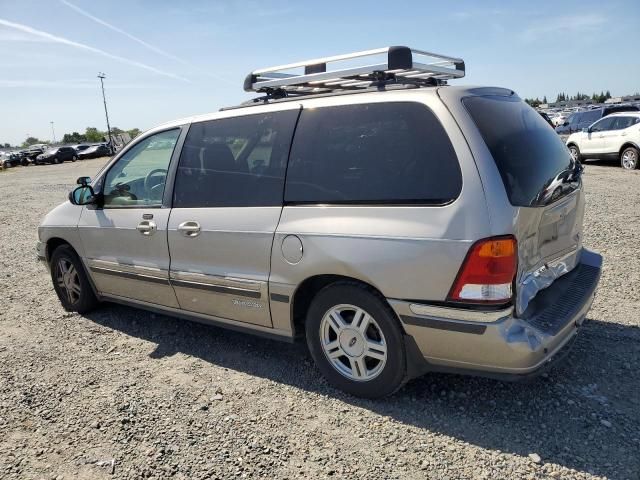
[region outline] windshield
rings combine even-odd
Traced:
[[[573,161],[568,150],[560,138],[536,111],[517,97],[491,96],[464,97],[463,103],[473,119],[494,159],[500,173],[510,202],[515,206],[536,206],[554,201],[576,188],[581,170]]]
[[[50,148],[45,151],[46,154],[53,154],[57,152],[58,150],[58,148]]]

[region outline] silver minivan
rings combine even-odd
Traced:
[[[602,257],[581,245],[585,201],[580,166],[545,120],[509,89],[449,86],[446,81],[464,76],[463,60],[403,47],[390,47],[254,71],[247,78],[244,89],[264,94],[240,106],[164,124],[139,136],[108,162],[92,181],[83,176],[67,201],[47,214],[39,228],[38,257],[48,264],[56,293],[65,309],[85,313],[104,300],[292,342],[305,338],[317,366],[330,383],[352,394],[372,398],[392,394],[409,379],[430,371],[459,372],[508,379],[524,378],[541,371],[566,352],[590,308],[601,273]]]

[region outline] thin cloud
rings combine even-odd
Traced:
[[[132,40],[138,43],[148,49],[160,55],[175,61],[185,64],[189,64],[182,59],[146,42],[138,37],[131,34],[95,16],[75,5],[65,0],[60,0],[61,3],[72,9],[81,15],[87,18]]]
[[[99,87],[95,80],[84,79],[74,80],[33,80],[29,79],[25,80],[10,80],[0,79],[0,88],[49,88],[74,89],[95,89]],[[127,84],[109,83],[109,90],[118,89],[144,89],[153,88],[146,84]]]
[[[594,32],[600,29],[607,21],[606,17],[596,14],[581,14],[542,20],[532,23],[520,33],[520,38],[527,42],[533,42],[543,38],[553,37],[556,35],[562,35],[567,36],[587,32]]]
[[[17,30],[48,41],[52,43],[58,43],[94,53],[123,63],[149,71],[159,75],[190,83],[190,80],[178,75],[158,69],[149,65],[133,60],[109,53],[103,50],[57,36],[33,28],[26,25],[15,23],[0,18],[0,25]]]
[[[202,72],[211,77],[231,84],[231,82],[225,78],[214,75],[199,68],[187,61],[147,42],[136,36],[125,31],[120,28],[109,23],[95,16],[83,9],[66,0],[58,0],[64,5],[72,9],[81,15],[107,28],[120,34],[141,45],[157,54],[169,59],[173,60]]]

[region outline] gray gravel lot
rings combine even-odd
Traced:
[[[606,264],[598,296],[572,352],[564,363],[530,383],[509,384],[483,379],[431,374],[411,382],[395,396],[378,402],[352,398],[330,388],[320,376],[303,345],[289,345],[109,304],[86,316],[66,313],[57,302],[47,271],[35,261],[36,228],[44,213],[63,200],[79,175],[93,175],[105,160],[101,159],[59,165],[14,168],[0,173],[0,479],[119,478],[400,478],[457,479],[586,478],[640,479],[640,172],[624,172],[614,164],[587,164],[585,175],[588,203],[584,244],[604,254]]]

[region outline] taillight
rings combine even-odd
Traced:
[[[501,237],[494,237],[478,241],[472,246],[459,272],[455,282],[449,294],[449,301],[476,303],[504,303],[512,298],[512,285],[517,269],[517,242],[513,236],[503,236]]]

